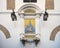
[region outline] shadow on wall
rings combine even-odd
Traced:
[[[7,39],[11,37],[9,32],[4,26],[0,24],[0,30],[3,32]]]
[[[53,30],[50,37],[50,40],[54,41],[55,39],[56,34],[60,31],[60,25],[58,26],[54,29]]]

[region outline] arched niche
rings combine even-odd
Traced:
[[[2,25],[0,23],[0,29],[4,34],[7,39],[11,37],[9,31],[6,29],[8,28],[6,28]]]
[[[54,42],[55,38],[55,37],[60,30],[60,25],[55,28],[53,30],[50,37],[50,40],[53,40]]]
[[[19,14],[22,13],[41,13],[41,10],[37,5],[33,4],[27,4],[23,5],[23,6],[19,8],[18,12]]]
[[[21,6],[18,11],[19,16],[23,16],[24,17],[23,20],[24,18],[25,29],[25,33],[23,35],[25,36],[21,38],[26,39],[28,40],[31,39],[34,41],[34,39],[36,39],[39,37],[36,37],[35,29],[36,31],[35,26],[35,20],[36,16],[40,16],[41,10],[37,5],[33,4],[26,4],[22,6]],[[39,40],[40,40],[40,39],[39,38]]]

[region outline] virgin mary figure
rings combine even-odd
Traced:
[[[34,33],[35,31],[35,27],[30,23],[32,22],[29,22],[25,29],[25,33]]]

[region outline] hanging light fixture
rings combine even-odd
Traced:
[[[43,20],[46,21],[47,21],[48,17],[48,14],[46,10],[43,16]]]
[[[11,17],[12,21],[17,21],[17,19],[14,9],[12,13],[11,12]]]

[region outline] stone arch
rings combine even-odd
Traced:
[[[41,13],[41,9],[39,8],[40,7],[34,4],[26,4],[24,5],[23,6],[19,8],[18,13],[21,13],[21,11],[27,8],[33,8],[37,10],[37,12],[38,10],[40,14]]]
[[[6,38],[10,38],[11,37],[9,32],[4,26],[0,24],[0,29],[4,34],[6,37]]]
[[[55,39],[56,34],[60,31],[60,25],[58,26],[54,29],[53,30],[50,37],[50,40],[55,40]]]

